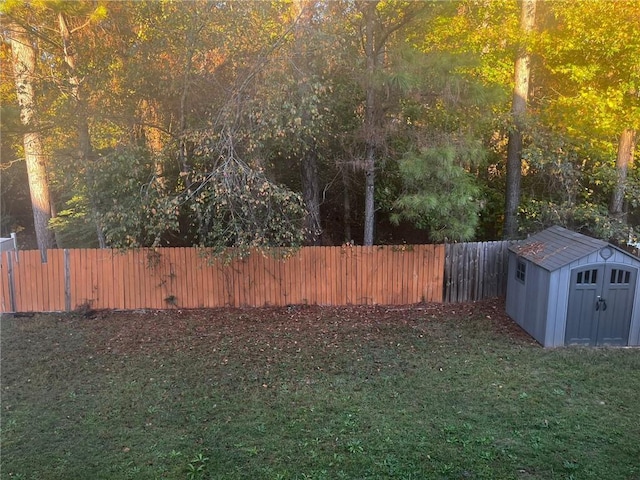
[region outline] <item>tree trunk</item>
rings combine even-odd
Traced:
[[[196,45],[198,41],[198,36],[203,27],[201,23],[196,25],[194,17],[194,28],[189,28],[186,32],[185,47],[184,70],[182,80],[179,108],[179,120],[178,124],[179,146],[178,156],[181,174],[185,176],[185,187],[190,192],[193,184],[191,172],[189,143],[186,138],[187,128],[187,112],[190,89],[190,84],[192,80],[193,57],[196,50]],[[199,221],[202,226],[202,220]]]
[[[144,99],[139,103],[139,114],[141,118],[141,128],[146,148],[155,156],[162,155],[165,145],[164,135],[161,130],[162,121],[158,109],[157,101]],[[164,168],[160,166],[155,169],[161,173],[164,173]]]
[[[46,170],[46,160],[43,143],[38,128],[35,106],[35,94],[32,82],[35,77],[36,61],[36,53],[26,29],[15,23],[7,24],[7,29],[12,50],[12,59],[18,103],[20,108],[20,119],[25,131],[23,136],[24,152],[27,169],[31,201],[33,212],[35,230],[38,247],[41,253],[42,260],[46,262],[46,253],[47,249],[55,248],[55,239],[52,231],[49,227],[49,222],[52,217],[51,201]]]
[[[610,214],[619,220],[626,221],[626,217],[624,197],[625,197],[628,169],[633,165],[633,157],[636,141],[636,131],[632,129],[625,129],[622,133],[619,140],[618,150],[616,162],[617,179],[612,195],[609,208]]]
[[[521,179],[521,162],[522,140],[522,133],[518,127],[514,125],[509,133],[508,138],[506,173],[505,210],[503,233],[504,239],[512,239],[517,236],[518,228],[518,208],[520,201]]]
[[[305,220],[306,240],[308,245],[320,245],[322,233],[320,211],[320,190],[318,176],[317,153],[313,150],[309,150],[303,157],[301,166],[302,172],[303,199],[307,210],[307,214]]]
[[[515,61],[514,76],[515,81],[512,104],[512,114],[513,124],[509,134],[506,169],[505,214],[503,233],[504,239],[511,239],[516,237],[518,232],[518,209],[520,201],[522,138],[527,107],[530,75],[530,56],[527,46],[522,44]],[[536,0],[523,0],[522,4],[520,30],[521,34],[525,36],[532,32],[535,26]]]
[[[306,245],[321,245],[322,228],[320,212],[320,184],[318,170],[318,157],[315,139],[310,135],[305,135],[301,142],[305,150],[302,154],[301,163],[301,178],[303,197],[307,213],[305,219]],[[311,33],[313,15],[316,10],[315,0],[298,0],[295,5],[298,13],[299,21],[295,31],[296,39],[296,78],[301,106],[305,104],[305,98],[312,94],[308,84],[314,73],[309,66],[312,60],[307,43]],[[305,125],[311,121],[307,109],[302,107],[302,124]]]
[[[351,226],[351,205],[350,188],[351,188],[349,176],[346,170],[346,165],[341,168],[341,173],[343,188],[343,209],[344,241],[346,243],[352,243],[353,241]]]
[[[93,150],[90,137],[87,106],[81,91],[81,82],[77,70],[77,54],[75,50],[72,37],[65,15],[61,11],[58,15],[59,29],[63,44],[64,59],[66,64],[69,69],[69,75],[68,79],[71,96],[75,102],[76,126],[78,138],[78,158],[85,171],[89,170],[89,164],[93,159]],[[89,182],[89,201],[96,226],[96,232],[99,245],[100,248],[106,248],[106,240],[103,232],[98,220],[98,213],[92,198],[91,187]]]
[[[364,169],[365,173],[365,204],[363,246],[373,246],[375,225],[375,171],[376,163],[375,159],[376,133],[376,96],[375,85],[373,81],[378,63],[374,34],[375,24],[375,13],[378,2],[370,2],[364,6],[365,25],[364,37],[364,45],[366,61],[365,99],[365,117],[364,121],[365,149]]]
[[[366,146],[365,167],[365,210],[364,227],[363,246],[372,246],[374,241],[375,219],[375,160],[374,147],[369,144]]]
[[[140,103],[138,109],[141,120],[141,124],[140,128],[145,146],[152,155],[154,166],[155,183],[160,189],[164,191],[167,185],[163,152],[165,145],[164,135],[161,129],[162,120],[158,110],[157,102],[152,100],[143,99]]]

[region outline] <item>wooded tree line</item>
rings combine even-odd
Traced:
[[[2,34],[2,171],[1,232],[34,226],[39,247],[127,247],[179,245],[262,247],[353,243],[417,243],[517,238],[555,223],[620,243],[637,234],[640,223],[640,171],[634,161],[640,117],[640,0],[620,2],[513,0],[413,1],[301,0],[267,2],[6,0],[1,4]]]

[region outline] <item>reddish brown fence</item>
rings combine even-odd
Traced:
[[[285,258],[257,253],[226,263],[221,260],[211,261],[196,248],[144,249],[124,252],[97,249],[49,250],[46,263],[42,263],[39,251],[2,252],[0,260],[0,312],[70,311],[85,306],[95,309],[128,309],[200,308],[229,306],[280,306],[292,304],[344,305],[355,304],[407,304],[421,302],[443,302],[444,245],[416,245],[412,246],[336,247],[306,247]]]

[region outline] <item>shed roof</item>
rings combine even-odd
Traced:
[[[558,226],[553,226],[520,242],[509,247],[509,249],[518,255],[550,271],[558,269],[574,261],[598,251],[606,246],[610,246],[608,242],[590,237]]]

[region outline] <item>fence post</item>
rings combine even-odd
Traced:
[[[8,287],[8,291],[11,311],[16,313],[16,306],[15,289],[13,269],[13,261],[11,253],[8,251],[6,255],[7,261]],[[14,253],[16,256],[17,261],[17,249]]]
[[[70,254],[68,249],[64,249],[64,280],[65,302],[65,311],[71,311],[71,281]]]

